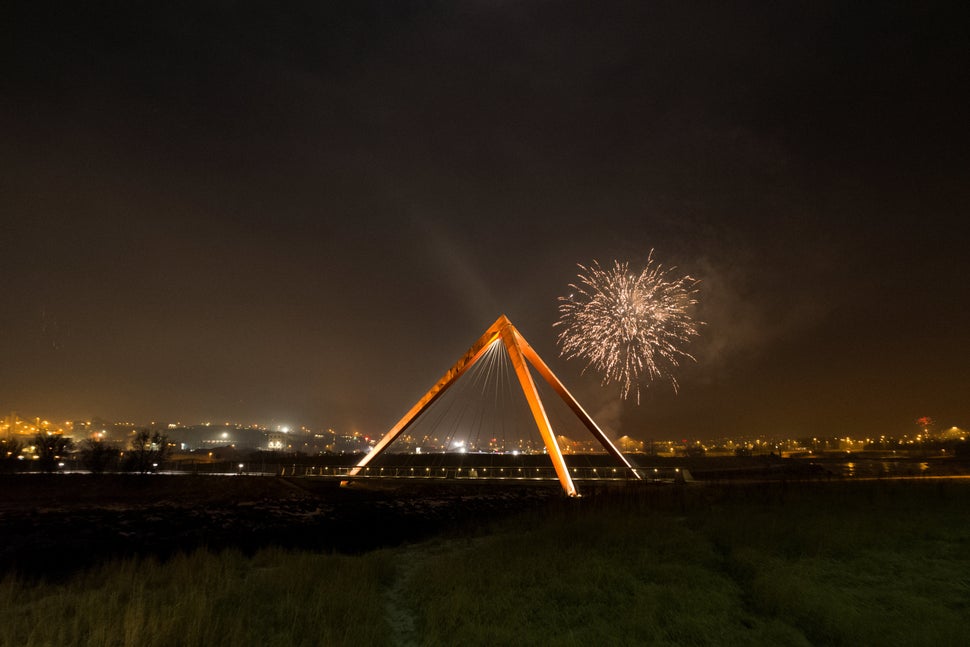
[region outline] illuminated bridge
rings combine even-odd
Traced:
[[[345,486],[359,479],[387,478],[431,478],[433,474],[452,479],[523,480],[558,480],[567,496],[579,496],[575,480],[610,478],[621,480],[640,480],[645,478],[623,455],[506,317],[502,315],[413,406],[356,465],[338,475]],[[424,473],[410,465],[403,471],[396,466],[381,465],[380,457],[396,442],[415,453],[479,451],[485,449],[502,454],[519,454],[519,448],[543,448],[544,464],[496,470],[486,465],[431,468],[424,465]],[[580,436],[589,437],[612,458],[612,465],[605,473],[598,467],[581,472],[579,466],[569,466],[565,459],[563,445]]]
[[[552,466],[499,467],[470,464],[459,466],[378,466],[359,468],[355,466],[302,466],[296,470],[295,476],[331,478],[342,481],[445,481],[471,483],[510,482],[546,482],[550,484],[558,484],[560,480],[556,469]],[[679,468],[655,468],[627,470],[621,467],[587,467],[568,467],[571,480],[575,483],[611,482],[647,482],[668,483],[690,480],[689,473]]]

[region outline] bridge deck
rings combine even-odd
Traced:
[[[365,467],[353,475],[354,466],[306,466],[295,470],[288,476],[300,476],[347,481],[354,480],[450,480],[471,481],[483,483],[517,481],[540,481],[559,482],[554,467],[432,467],[428,466],[406,467]],[[680,469],[638,469],[636,474],[626,468],[598,467],[570,467],[571,478],[577,482],[628,481],[643,481],[670,482],[680,477]]]

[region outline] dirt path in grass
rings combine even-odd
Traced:
[[[391,628],[393,643],[396,647],[416,647],[424,643],[416,625],[415,602],[407,597],[407,590],[412,578],[420,574],[429,576],[437,572],[434,562],[438,556],[460,550],[466,550],[471,546],[481,543],[485,538],[477,537],[459,540],[443,541],[434,540],[411,545],[400,549],[397,558],[398,562],[396,578],[385,591],[384,600],[385,616]]]
[[[407,584],[424,561],[428,559],[425,545],[418,547],[409,547],[400,552],[396,578],[385,592],[384,598],[385,616],[392,632],[393,644],[399,647],[412,647],[420,645],[415,625],[415,618],[412,606],[407,599],[406,594]]]

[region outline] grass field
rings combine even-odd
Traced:
[[[591,645],[970,645],[970,482],[913,480],[736,486],[659,487],[618,494],[595,494],[578,501],[561,500],[526,515],[471,527],[426,542],[354,556],[266,550],[247,556],[235,551],[213,553],[198,551],[163,562],[145,558],[115,561],[56,582],[30,581],[9,574],[0,583],[0,645]]]

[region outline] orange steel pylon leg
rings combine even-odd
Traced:
[[[557,440],[549,421],[527,364],[531,364],[565,402],[609,453],[617,458],[639,479],[639,475],[510,322],[503,314],[442,377],[384,436],[366,456],[349,472],[349,476],[356,476],[360,470],[381,453],[397,438],[458,379],[481,358],[491,345],[501,340],[508,353],[516,375],[565,493],[570,496],[580,496],[570,476]]]
[[[572,395],[517,330],[513,326],[512,330],[525,357],[575,414],[597,440],[606,448],[609,453],[622,462],[634,475],[637,479],[641,478],[634,468]]]
[[[531,375],[526,364],[526,360],[517,342],[515,330],[506,318],[506,325],[502,327],[501,337],[508,353],[534,419],[545,444],[563,489],[568,496],[577,496],[578,492],[570,476],[557,440],[553,431]]]

